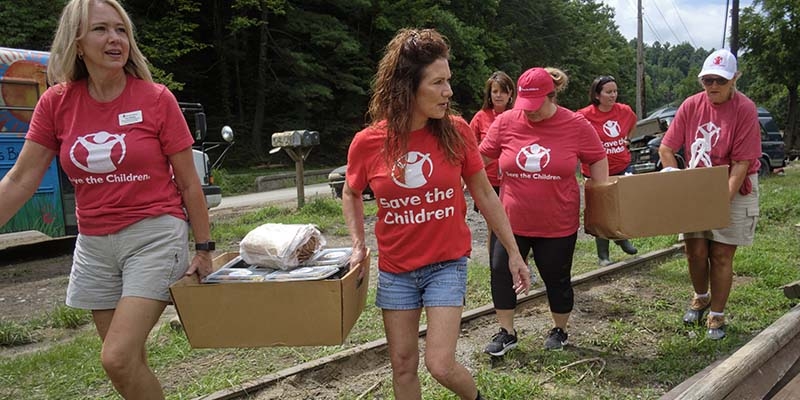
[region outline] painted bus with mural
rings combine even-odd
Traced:
[[[49,57],[48,52],[0,47],[0,179],[11,169],[22,149],[36,103],[47,88],[46,70]],[[58,160],[54,158],[34,196],[0,229],[0,234],[27,231],[38,231],[50,237],[58,237],[77,234],[77,221],[75,215],[74,189],[60,167]],[[222,141],[206,141],[206,119],[202,105],[197,103],[179,103],[195,137],[193,152],[195,168],[201,181],[209,209],[220,204],[222,198],[221,189],[214,185],[212,171],[217,167],[233,144],[233,130],[225,125],[221,130]],[[213,163],[209,160],[208,151],[219,149],[219,155]]]

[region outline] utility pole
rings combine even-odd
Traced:
[[[637,0],[637,59],[636,63],[637,67],[636,90],[636,111],[637,119],[642,119],[644,112],[644,92],[645,88],[644,81],[643,48],[642,0]]]
[[[729,48],[731,53],[738,58],[739,36],[739,0],[732,0],[731,21],[731,33],[729,43]]]

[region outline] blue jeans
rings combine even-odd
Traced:
[[[397,274],[383,271],[379,271],[376,299],[376,306],[382,309],[395,310],[410,310],[425,307],[463,307],[465,298],[467,277],[467,256],[462,258],[429,264],[413,271]]]

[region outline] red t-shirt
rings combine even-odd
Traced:
[[[580,190],[576,177],[576,169],[579,162],[591,164],[604,159],[606,153],[595,131],[582,115],[559,106],[552,118],[535,123],[530,121],[522,110],[510,110],[497,117],[480,147],[481,154],[491,158],[499,158],[499,165],[503,173],[500,197],[515,234],[530,237],[564,237],[576,233],[579,227]]]
[[[477,140],[478,144],[480,144],[488,132],[489,128],[498,114],[492,109],[482,109],[476,113],[470,123],[470,127],[473,131]],[[492,160],[487,163],[485,168],[487,176],[491,185],[495,187],[499,187],[501,183],[501,174],[499,170],[497,160]]]
[[[610,111],[604,113],[596,106],[590,105],[577,111],[587,119],[595,130],[605,149],[608,160],[610,175],[619,175],[629,166],[631,158],[626,139],[635,126],[637,118],[635,114],[629,106],[621,103],[615,103]],[[589,166],[584,162],[581,167],[583,175],[590,176]]]
[[[761,145],[760,127],[756,105],[742,93],[736,91],[730,100],[718,105],[712,103],[703,91],[688,98],[682,103],[662,140],[662,144],[674,150],[684,149],[687,167],[707,167],[723,165],[730,165],[732,161],[751,161],[747,174],[756,173],[760,167]]]
[[[36,106],[26,138],[57,152],[61,166],[75,189],[76,213],[80,233],[87,235],[104,235],[116,232],[144,218],[168,214],[185,219],[182,203],[167,156],[189,148],[194,141],[174,96],[164,85],[151,83],[129,76],[123,93],[111,102],[103,103],[94,100],[89,94],[86,80],[51,87],[43,95]]]
[[[368,183],[374,193],[378,209],[375,231],[378,245],[379,267],[382,271],[397,273],[408,272],[436,262],[451,260],[471,255],[471,233],[465,221],[466,205],[461,179],[472,176],[484,167],[471,130],[463,119],[454,117],[453,122],[467,143],[467,151],[456,165],[448,161],[429,128],[424,128],[410,133],[407,154],[394,162],[390,171],[382,155],[386,137],[385,124],[369,127],[356,134],[349,148],[346,178],[349,186],[358,191],[363,190]]]

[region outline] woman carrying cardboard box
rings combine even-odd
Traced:
[[[606,75],[597,77],[593,82],[589,91],[590,105],[577,111],[587,119],[595,130],[606,151],[610,175],[614,176],[632,173],[632,168],[630,164],[631,156],[629,149],[629,136],[636,124],[636,115],[628,105],[617,102],[618,94],[618,87],[614,77]],[[601,237],[595,238],[599,266],[607,266],[612,264],[609,248],[609,240]],[[632,255],[639,251],[628,239],[614,241],[626,253]],[[582,162],[581,171],[584,176],[591,177],[591,172],[588,164]]]
[[[202,277],[212,272],[212,261],[208,213],[198,176],[195,171],[191,147],[194,141],[173,94],[164,86],[153,82],[146,60],[135,43],[130,17],[116,0],[72,0],[64,7],[52,46],[47,73],[51,86],[37,103],[23,149],[16,163],[0,183],[0,226],[6,223],[35,191],[51,161],[57,156],[75,190],[79,233],[76,242],[66,299],[67,306],[90,310],[101,342],[100,361],[116,390],[126,399],[164,399],[163,389],[147,362],[146,339],[170,300],[169,285],[186,274],[198,273]],[[198,252],[190,260],[187,243],[189,228],[193,233]]]
[[[704,91],[691,96],[681,104],[662,141],[659,152],[664,167],[677,167],[675,153],[682,148],[689,151],[689,169],[725,165],[729,166],[730,225],[726,228],[684,234],[689,273],[694,291],[694,296],[683,318],[685,324],[702,323],[704,312],[710,308],[706,321],[708,339],[724,338],[726,321],[724,311],[732,285],[733,273],[733,260],[737,247],[752,244],[759,210],[758,199],[758,174],[761,153],[759,120],[756,106],[750,99],[735,89],[739,75],[736,57],[726,49],[714,51],[707,57],[698,76]]]

